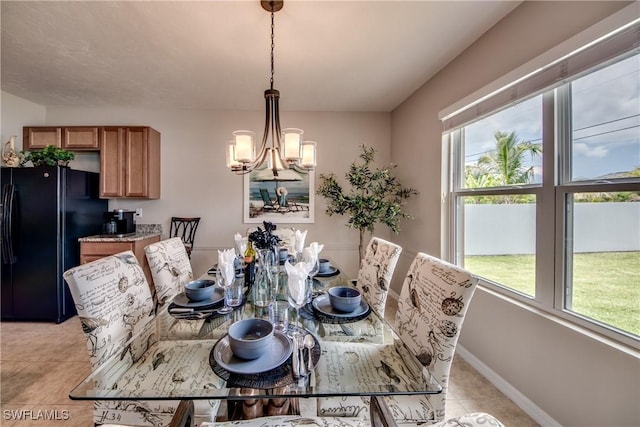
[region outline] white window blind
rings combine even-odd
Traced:
[[[444,132],[461,127],[467,124],[506,107],[516,102],[538,94],[577,78],[586,71],[598,66],[606,66],[608,61],[626,54],[631,55],[640,52],[640,19],[637,19],[611,33],[507,85],[491,94],[472,103],[442,118]]]

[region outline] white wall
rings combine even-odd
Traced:
[[[26,124],[41,125],[45,123],[46,113],[46,108],[42,106],[3,91],[0,94],[0,141],[3,147],[12,135],[17,135],[15,147],[16,151],[20,152],[23,148],[22,142],[23,140],[23,126]]]
[[[597,339],[537,311],[528,309],[480,288],[469,309],[459,343],[488,369],[492,375],[522,393],[530,408],[525,408],[545,426],[554,422],[566,426],[640,426],[640,364],[638,353]],[[441,252],[441,183],[442,163],[441,124],[438,120],[438,112],[538,56],[628,4],[615,2],[528,2],[522,4],[411,96],[392,113],[392,161],[402,166],[403,180],[420,191],[420,195],[410,206],[417,219],[403,223],[404,232],[394,240],[405,247],[397,271],[406,271],[411,258],[419,251],[439,256]],[[392,289],[397,292],[400,285],[397,273]]]
[[[246,112],[120,108],[47,107],[46,124],[87,125],[148,125],[161,132],[161,200],[110,200],[110,208],[144,209],[140,223],[161,223],[166,234],[171,216],[197,216],[202,217],[197,233],[192,260],[195,275],[200,275],[216,261],[218,248],[233,247],[234,232],[243,232],[251,225],[242,223],[242,204],[243,178],[226,170],[224,155],[225,145],[235,129],[250,129],[261,135],[264,124],[264,111]],[[360,144],[364,143],[377,149],[380,162],[388,162],[390,157],[390,113],[379,113],[280,112],[283,127],[296,127],[304,129],[306,138],[315,140],[318,144],[318,166],[316,172],[316,186],[319,174],[334,172],[342,179],[350,163],[358,157]],[[328,217],[324,214],[325,204],[321,197],[316,196],[315,224],[279,225],[308,229],[307,242],[318,241],[326,244],[324,254],[334,259],[353,278],[357,273],[357,254],[358,234],[345,226],[346,218],[339,216]],[[388,236],[382,228],[379,234]]]

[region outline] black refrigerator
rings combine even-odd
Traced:
[[[1,320],[48,321],[59,323],[76,314],[72,298],[62,275],[68,269],[79,264],[79,238],[102,233],[103,213],[108,210],[108,201],[99,198],[99,174],[53,166],[30,168],[1,168],[2,197],[1,243],[2,252],[1,275]]]

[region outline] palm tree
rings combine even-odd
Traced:
[[[501,186],[530,183],[533,178],[533,167],[525,167],[523,160],[525,155],[529,153],[533,159],[542,153],[542,148],[540,144],[536,144],[519,139],[514,131],[509,133],[500,131],[496,131],[494,135],[496,140],[496,150],[490,154],[480,157],[477,162],[478,167],[493,177],[496,185]]]

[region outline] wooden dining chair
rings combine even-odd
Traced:
[[[461,268],[423,253],[418,253],[407,272],[398,302],[395,324],[395,328],[401,340],[430,374],[442,385],[442,392],[438,394],[416,395],[395,395],[385,396],[385,401],[395,421],[399,424],[432,424],[444,420],[450,368],[464,318],[477,284],[477,278]],[[352,417],[367,413],[370,403],[370,398],[353,397],[339,398],[318,398],[318,415],[326,415]],[[391,379],[395,372],[402,372],[403,368],[388,356],[377,355],[385,361],[382,369]],[[324,348],[336,354],[345,354],[353,344],[339,343],[331,343]],[[316,370],[318,377],[317,382],[326,382],[328,373],[323,375],[322,359]],[[378,351],[385,351],[385,346]]]
[[[387,295],[390,288],[392,276],[401,253],[402,249],[400,246],[377,237],[372,237],[367,246],[358,274],[357,281],[353,283],[361,292],[363,296],[374,311],[375,310],[383,319],[385,310]]]
[[[97,389],[111,389],[127,387],[134,389],[152,386],[134,382],[146,377],[158,389],[176,387],[176,383],[194,390],[201,388],[222,387],[223,381],[213,373],[207,361],[213,342],[206,340],[186,342],[181,345],[190,347],[188,353],[194,362],[187,364],[188,369],[180,372],[180,382],[176,382],[176,372],[181,366],[177,360],[172,360],[171,342],[158,341],[153,299],[143,271],[132,251],[126,251],[75,267],[65,272],[63,276],[67,283],[74,301],[86,340],[92,371],[100,371],[94,380]],[[94,424],[99,425],[115,421],[132,426],[152,426],[169,424],[179,404],[177,400],[169,401],[159,400],[147,401],[131,399],[127,400],[97,400],[94,405]],[[198,400],[195,409],[196,417],[202,421],[211,420],[219,405],[219,401],[212,402]]]
[[[178,237],[183,241],[189,258],[191,257],[191,253],[194,246],[195,236],[201,217],[171,217],[169,237]]]

